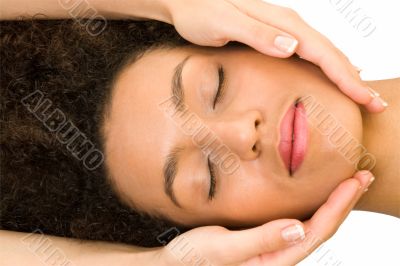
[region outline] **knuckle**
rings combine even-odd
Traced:
[[[300,18],[299,14],[294,10],[290,8],[284,7],[283,6],[283,10],[286,15],[291,17],[294,18]]]
[[[264,33],[262,29],[259,25],[255,23],[251,23],[249,26],[249,30],[248,28],[250,34],[252,35],[250,36],[262,36],[263,32]]]
[[[271,241],[271,238],[267,231],[265,232],[260,236],[259,241],[259,245],[262,249],[263,250],[273,250],[274,248],[274,241]]]
[[[336,228],[332,228],[332,229],[328,231],[326,235],[322,235],[321,237],[321,241],[324,242],[328,240],[335,234],[337,230]]]
[[[344,88],[347,83],[347,79],[343,76],[340,76],[335,79],[333,79],[333,80],[339,88]]]
[[[330,238],[334,236],[338,229],[338,226],[331,226],[333,227],[329,228],[325,234],[321,234],[320,238],[322,242],[324,242],[330,239]]]
[[[262,26],[255,23],[249,26],[249,32],[248,32],[252,38],[252,40],[251,42],[259,44],[267,44],[265,45],[271,44],[272,46],[272,42],[271,38],[277,33],[273,33],[269,28],[265,27]]]
[[[307,233],[306,238],[303,242],[302,244],[303,248],[308,252],[306,253],[311,253],[315,250],[328,239],[330,238],[321,234],[322,235],[317,234],[313,234],[312,230],[311,232]]]
[[[340,58],[342,60],[351,62],[350,61],[350,59],[338,48],[325,36],[321,35],[321,43],[328,48],[329,53],[332,54],[332,57]]]
[[[219,31],[215,31],[215,32],[211,34],[210,38],[213,46],[218,47],[225,46],[223,45],[227,44],[230,40],[225,33]]]
[[[331,58],[329,53],[323,52],[321,52],[315,55],[315,57],[314,63],[315,63],[321,67],[322,68],[323,68],[331,63],[330,62]]]
[[[336,47],[338,56],[342,58],[346,63],[351,64],[351,62],[348,56],[347,56],[339,50],[338,50]]]
[[[214,41],[216,47],[221,47],[226,45],[229,41],[227,38],[219,38],[221,39],[216,39],[215,42]]]
[[[209,255],[216,261],[223,261],[223,260],[232,256],[231,250],[229,249],[224,245],[216,245],[212,243],[211,242]]]

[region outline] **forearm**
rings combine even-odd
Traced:
[[[170,23],[170,16],[167,9],[165,0],[0,0],[0,20],[12,20],[20,17],[29,18],[37,14],[42,14],[46,16],[37,18],[58,19],[83,18],[103,17],[107,19],[129,19],[140,20],[153,19]]]
[[[3,265],[17,265],[42,266],[43,264],[54,265],[72,265],[76,266],[85,265],[95,265],[99,266],[104,265],[115,265],[119,266],[130,265],[158,265],[158,252],[159,248],[142,248],[134,246],[95,241],[83,241],[40,234],[33,234],[16,232],[0,230],[0,240],[1,245],[0,252],[0,260]]]

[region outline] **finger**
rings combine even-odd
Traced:
[[[375,113],[384,111],[387,106],[384,101],[380,98],[378,94],[365,84],[360,78],[357,69],[352,66],[350,62],[338,49],[331,44],[321,49],[321,54],[310,52],[312,51],[307,52],[309,56],[303,54],[302,57],[307,60],[312,62],[320,67],[325,74],[335,83],[342,92],[356,102],[365,105],[368,111]],[[337,50],[336,54],[329,51],[330,50]],[[301,49],[299,47],[299,55]],[[327,47],[331,45],[331,48]],[[304,48],[305,52],[306,48]]]
[[[362,69],[361,68],[356,66],[357,65],[353,65],[354,68],[357,72],[359,75],[362,71]]]
[[[375,97],[372,101],[364,106],[369,112],[373,113],[377,113],[382,112],[384,111],[387,106],[388,108],[388,103],[385,101],[380,97]]]
[[[297,46],[298,42],[294,37],[276,28],[249,17],[239,12],[238,12],[232,23],[229,23],[229,27],[225,27],[225,33],[230,40],[237,41],[245,44],[264,54],[275,57],[286,58],[292,56]]]
[[[228,257],[232,262],[243,261],[261,254],[274,251],[289,246],[293,239],[304,238],[304,234],[303,225],[300,221],[292,219],[283,219],[279,220],[276,220],[254,228],[235,231],[228,231],[223,238],[223,244],[217,246],[218,252],[215,253],[219,254],[225,261]]]
[[[326,240],[332,236],[336,231],[337,228],[347,216],[363,193],[365,188],[370,185],[372,174],[368,171],[361,171],[356,173],[353,177],[342,182],[332,193],[325,204],[319,208],[319,209],[310,220],[306,222],[306,225],[323,239]],[[322,226],[321,222],[327,222]]]
[[[369,112],[373,113],[377,113],[382,112],[388,107],[388,103],[381,98],[379,93],[378,93],[370,87],[366,86],[366,88],[369,92],[372,99],[370,102],[364,104],[364,106]],[[346,81],[344,77],[343,80],[333,80],[344,93],[354,100],[358,91],[357,89],[351,90],[350,86],[346,86],[347,83],[351,83],[351,81]],[[352,66],[350,67],[350,62],[346,56],[341,52],[337,50],[341,55],[344,60],[349,63],[348,68],[349,66],[348,72],[357,72],[356,79],[358,81],[362,81],[359,77],[359,73],[360,69],[356,67]],[[337,68],[341,67],[337,64],[334,68],[332,63],[331,69]],[[332,76],[338,76],[342,74],[340,73],[336,74],[338,75],[332,74]],[[326,70],[325,74],[330,71]],[[345,88],[349,88],[348,92]],[[330,60],[327,59],[328,63]]]
[[[306,257],[325,241],[334,235],[334,234],[342,223],[371,182],[372,174],[367,171],[360,171],[355,174],[353,178],[348,179],[342,182],[332,193],[325,204],[320,207],[310,220],[304,222],[306,230],[306,236],[303,241],[282,251],[277,254],[266,254],[265,259],[269,259],[274,258],[274,262],[278,265],[291,265],[297,263]]]
[[[286,32],[296,38],[299,43],[296,52],[303,58],[319,66],[323,71],[346,95],[359,104],[369,104],[374,97],[370,93],[367,86],[360,79],[357,71],[350,62],[330,41],[317,31],[312,28],[292,10],[274,5],[258,0],[243,1],[237,0],[228,0],[233,4],[241,11],[259,21]],[[367,108],[371,111],[380,111],[386,107],[382,105],[380,109],[374,108]]]

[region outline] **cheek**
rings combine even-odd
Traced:
[[[299,180],[303,182],[300,186],[303,193],[310,195],[305,202],[306,208],[315,209],[321,205],[328,197],[333,190],[344,180],[351,177],[355,172],[360,155],[364,149],[362,145],[362,122],[360,110],[356,104],[355,104],[334,87],[326,87],[322,86],[323,92],[318,91],[313,94],[313,100],[306,105],[308,124],[310,132],[310,143],[309,148]]]
[[[310,112],[310,116],[309,123],[312,131],[311,134],[315,140],[314,145],[315,150],[319,149],[319,156],[316,156],[316,162],[320,164],[321,169],[324,169],[323,173],[327,173],[332,170],[338,175],[346,175],[350,174],[357,168],[357,164],[361,153],[365,150],[362,144],[362,120],[360,111],[356,104],[346,98],[338,97],[337,101],[332,97],[332,103],[322,101],[321,107],[318,112]]]
[[[302,204],[303,200],[307,195],[297,198],[293,192],[296,188],[286,184],[292,180],[285,179],[281,176],[252,176],[248,176],[241,182],[237,182],[229,188],[229,192],[224,199],[223,211],[230,220],[249,225],[264,223],[271,220],[291,216],[297,216],[304,213],[304,208]]]
[[[308,163],[304,165],[306,169],[303,174],[330,176],[334,173],[337,177],[332,180],[342,180],[350,175],[355,171],[359,157],[359,153],[363,150],[362,145],[362,119],[360,110],[358,106],[346,96],[334,85],[318,72],[314,71],[313,75],[309,76],[307,86],[304,90],[303,102],[306,110],[309,132],[309,149],[307,153],[307,157]]]

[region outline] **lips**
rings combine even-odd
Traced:
[[[281,157],[288,171],[291,177],[300,167],[304,159],[307,147],[308,136],[307,119],[304,105],[301,102],[297,101],[291,105],[281,121],[280,130],[280,140],[278,148]]]

